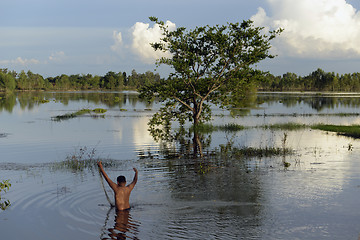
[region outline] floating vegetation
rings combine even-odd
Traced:
[[[101,160],[103,162],[103,166],[106,167],[113,167],[118,165],[119,164],[115,162],[117,161],[106,159],[102,159],[96,156],[96,150],[95,148],[88,150],[88,148],[86,147],[81,147],[73,153],[66,156],[65,160],[63,161],[53,163],[50,167],[52,171],[59,170],[67,170],[71,171],[75,173],[79,172],[83,172],[84,170],[88,170],[92,172],[94,172],[97,168],[97,162]]]
[[[263,125],[259,127],[265,129],[280,130],[297,130],[302,129],[310,127],[304,124],[302,124],[289,122],[287,123],[283,123],[268,125]]]
[[[10,184],[9,180],[5,180],[0,182],[0,193],[3,191],[3,192],[7,192],[11,186],[11,182]],[[11,205],[9,200],[4,200],[0,194],[0,196],[0,209],[4,211],[5,210]]]
[[[213,132],[217,130],[217,127],[213,126],[212,124],[202,123],[200,124],[198,124],[192,127],[190,130],[198,133],[209,133]]]
[[[93,109],[92,112],[99,113],[103,113],[107,112],[107,110],[102,108],[95,108],[97,109]]]
[[[72,113],[67,113],[63,115],[59,115],[51,118],[55,121],[59,121],[74,118],[87,114],[91,114],[89,113],[93,112],[98,114],[103,113],[104,113],[108,110],[100,108],[97,108],[92,110],[88,109],[82,109],[76,112]]]
[[[331,132],[335,132],[339,135],[355,138],[360,138],[360,125],[352,125],[348,126],[338,125],[320,124],[317,124],[310,127],[313,129],[314,129]]]
[[[50,100],[46,99],[40,99],[40,98],[36,96],[32,98],[34,102],[36,102],[42,104],[50,102]]]
[[[232,132],[244,130],[245,128],[244,126],[234,123],[228,123],[230,124],[226,124],[223,126],[218,126],[218,128],[219,130]]]
[[[192,129],[193,131],[197,131],[199,133],[209,133],[217,131],[221,131],[234,132],[243,130],[246,128],[243,126],[235,123],[231,123],[223,125],[218,126],[210,124],[206,124],[205,123],[201,124],[198,124],[194,129],[194,125]]]
[[[127,109],[120,108],[120,111],[127,111]]]
[[[271,147],[260,148],[248,147],[239,148],[233,147],[230,149],[226,149],[226,147],[222,146],[221,147],[221,152],[224,153],[230,153],[235,157],[260,157],[258,158],[266,157],[281,156],[288,155],[292,155],[295,151],[289,148]]]

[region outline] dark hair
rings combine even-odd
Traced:
[[[126,182],[126,178],[123,176],[118,176],[117,179],[118,184],[119,183]]]

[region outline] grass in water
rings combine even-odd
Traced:
[[[265,157],[280,156],[293,154],[293,150],[288,148],[279,148],[273,147],[257,148],[249,147],[245,147],[243,148],[233,148],[232,150],[232,154],[237,156],[240,157]]]
[[[102,113],[104,113],[108,110],[100,108],[97,108],[92,110],[90,109],[82,109],[76,112],[72,113],[67,113],[63,115],[59,115],[51,118],[55,121],[67,120],[68,119],[75,118],[82,115],[86,114],[90,114],[92,112],[99,114]]]
[[[218,129],[224,131],[234,132],[244,130],[245,128],[244,126],[234,123],[228,123],[230,124],[226,124],[223,126],[219,126]]]
[[[206,124],[202,123],[204,124],[198,124],[194,130],[200,133],[209,133],[217,131],[219,131],[234,132],[244,130],[245,128],[244,126],[234,123],[224,124],[226,125],[215,126],[211,124]]]
[[[360,125],[353,125],[349,126],[337,125],[319,124],[317,124],[310,127],[313,129],[314,129],[331,132],[335,132],[339,135],[351,137],[356,138],[360,138]]]
[[[50,168],[54,171],[57,170],[66,170],[71,171],[75,173],[83,172],[84,170],[88,170],[92,172],[97,169],[97,162],[101,160],[102,162],[103,160],[103,166],[106,167],[115,167],[119,165],[116,161],[108,159],[102,159],[96,156],[96,150],[95,148],[88,150],[88,148],[86,147],[80,147],[80,148],[67,156],[66,157],[64,161],[56,162],[52,164]]]
[[[297,130],[307,128],[308,126],[304,124],[294,123],[290,122],[288,123],[267,125],[260,126],[260,128],[268,129],[279,130]]]

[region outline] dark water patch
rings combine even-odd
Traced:
[[[8,136],[10,134],[6,133],[0,133],[0,138],[4,138]]]

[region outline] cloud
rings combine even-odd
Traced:
[[[151,43],[159,42],[162,37],[162,31],[157,23],[152,28],[148,23],[137,22],[132,28],[132,41],[131,48],[133,52],[141,58],[144,62],[149,64],[154,63],[156,59],[163,57],[169,57],[171,53],[166,53],[159,51],[154,51],[150,44]],[[168,26],[169,30],[175,30],[176,25],[168,20],[165,24]]]
[[[24,66],[31,65],[39,64],[40,62],[40,61],[33,58],[31,59],[24,59],[20,57],[15,58],[17,59],[11,60],[0,60],[0,64],[7,65],[20,65]]]
[[[49,58],[49,61],[57,62],[61,62],[65,57],[65,53],[63,51],[59,51],[54,53],[53,53],[49,56],[48,60]]]
[[[123,41],[122,34],[121,32],[113,31],[113,33],[114,45],[111,46],[111,50],[120,54],[122,53],[123,45]]]
[[[267,1],[272,11],[272,16],[268,16],[263,8],[259,8],[257,14],[251,17],[255,25],[262,26],[266,29],[271,29],[284,28],[284,32],[275,40],[273,44],[277,54],[300,57],[327,58],[351,58],[360,56],[360,46],[359,42],[360,36],[360,13],[351,5],[344,0],[268,0]]]

